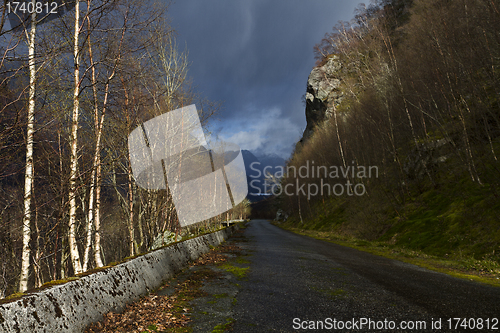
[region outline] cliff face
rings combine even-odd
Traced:
[[[334,108],[338,106],[343,97],[340,87],[340,73],[342,66],[337,55],[332,55],[324,65],[313,69],[308,77],[306,97],[306,117],[307,125],[300,142],[303,143],[313,135],[314,128],[330,118],[333,114]]]

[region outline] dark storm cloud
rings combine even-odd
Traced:
[[[173,27],[178,31],[178,46],[186,44],[191,64],[189,74],[198,91],[211,100],[224,101],[224,109],[219,115],[222,128],[219,136],[239,141],[240,146],[262,152],[277,153],[283,156],[289,154],[293,145],[300,137],[305,126],[305,116],[301,98],[304,93],[308,75],[314,64],[313,47],[340,20],[350,20],[358,1],[320,0],[179,0],[170,6],[169,11]]]

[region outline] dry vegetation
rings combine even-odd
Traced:
[[[227,261],[228,256],[223,253],[232,253],[237,252],[241,249],[234,245],[221,245],[194,261],[191,266],[201,266],[201,268],[192,272],[181,282],[176,285],[175,292],[171,295],[158,295],[158,292],[165,288],[169,287],[170,281],[159,288],[159,290],[147,296],[136,302],[127,305],[121,313],[110,312],[104,315],[104,319],[89,326],[86,330],[87,333],[108,332],[187,332],[190,319],[189,315],[191,311],[189,301],[194,298],[206,295],[200,288],[205,281],[218,278],[222,274],[202,266],[219,264]]]
[[[332,185],[350,183],[364,185],[367,192],[364,196],[315,195],[309,199],[302,193],[278,198],[281,206],[292,215],[288,223],[292,226],[333,232],[341,236],[383,241],[389,244],[425,251],[432,254],[498,261],[500,252],[499,213],[500,137],[500,4],[493,0],[380,0],[367,7],[360,6],[354,21],[340,23],[315,48],[319,65],[324,64],[332,54],[339,56],[343,68],[338,73],[344,98],[328,122],[318,128],[311,139],[297,148],[288,165],[298,168],[314,161],[316,165],[345,167],[378,166],[379,177],[365,178],[356,175],[338,179],[323,178],[323,182]],[[300,178],[289,175],[281,184],[321,184],[321,177]]]
[[[244,217],[248,212],[248,205],[244,203],[228,213],[193,226],[188,230],[181,230],[171,195],[167,190],[145,190],[136,185],[130,166],[127,141],[129,133],[143,122],[177,108],[195,103],[203,126],[218,109],[220,104],[206,100],[195,93],[186,77],[188,68],[187,53],[177,49],[174,30],[169,24],[167,2],[152,0],[84,0],[61,17],[47,22],[38,22],[35,30],[30,25],[12,32],[5,20],[1,19],[0,37],[0,299],[18,290],[23,292],[52,280],[58,280],[148,251],[156,236],[165,231],[187,234],[210,231],[220,227],[220,220]],[[0,15],[6,16],[6,2],[1,2]],[[25,172],[31,164],[33,173]]]

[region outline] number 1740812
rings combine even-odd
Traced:
[[[7,14],[19,14],[17,15],[26,14],[31,14],[35,13],[40,14],[44,13],[45,14],[58,14],[58,2],[27,1],[20,2],[12,1],[8,1],[6,7],[7,5]]]

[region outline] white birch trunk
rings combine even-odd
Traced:
[[[103,261],[101,257],[101,252],[100,229],[100,208],[101,176],[101,159],[99,154],[98,156],[97,170],[96,179],[96,191],[95,210],[94,219],[95,228],[94,251],[94,258],[96,267],[100,267],[104,266]]]
[[[26,163],[24,199],[23,232],[23,244],[21,270],[20,278],[19,291],[22,292],[26,291],[28,287],[28,282],[30,262],[30,249],[29,245],[31,238],[31,229],[30,225],[31,219],[31,202],[33,186],[34,167],[33,162],[33,148],[35,99],[35,78],[36,74],[35,61],[35,46],[36,24],[36,14],[35,11],[32,15],[31,29],[28,37],[30,82],[29,94],[28,111]]]
[[[69,198],[70,207],[69,222],[69,247],[71,259],[74,271],[74,274],[82,273],[82,269],[79,252],[77,244],[76,235],[76,182],[78,174],[77,138],[78,132],[79,104],[79,94],[80,90],[79,73],[79,34],[80,30],[79,19],[79,1],[77,0],[75,7],[75,19],[74,42],[74,78],[75,82],[74,95],[74,100],[72,120],[71,141],[70,181]]]
[[[87,230],[86,241],[83,263],[83,271],[87,271],[92,243],[92,237],[94,217],[94,200],[96,169],[95,171],[95,167],[92,171],[90,192],[89,201],[88,222],[86,232]]]
[[[108,78],[106,85],[102,112],[100,117],[99,114],[97,93],[97,84],[91,43],[89,40],[89,53],[92,69],[92,81],[93,85],[95,106],[94,110],[95,128],[97,135],[96,146],[93,163],[92,179],[90,191],[87,236],[84,258],[84,270],[86,272],[92,244],[92,231],[95,226],[94,255],[95,265],[102,268],[103,264],[101,257],[100,234],[100,214],[101,158],[101,145],[104,121],[105,117],[109,93],[109,85],[115,74],[117,63],[116,61],[112,72]],[[120,50],[125,31],[123,28],[122,33],[122,38],[120,44]],[[86,5],[90,8],[90,0],[88,0]],[[90,21],[87,19],[88,25],[90,31]]]
[[[104,111],[98,124],[97,128],[97,137],[96,148],[94,156],[93,167],[91,178],[91,182],[89,202],[88,224],[87,231],[86,244],[84,256],[83,271],[87,270],[92,244],[91,240],[95,222],[100,211],[97,208],[97,197],[95,200],[93,195],[97,194],[98,180],[100,173],[100,161],[101,141],[104,118]]]
[[[87,270],[92,244],[92,233],[96,216],[99,212],[99,207],[97,202],[99,199],[96,188],[98,186],[98,175],[100,172],[100,134],[102,133],[100,125],[104,119],[104,114],[99,122],[99,112],[97,92],[97,87],[95,65],[93,59],[92,44],[89,39],[88,43],[89,47],[89,55],[92,72],[92,79],[94,99],[95,106],[94,107],[94,126],[97,134],[96,149],[94,156],[89,200],[89,207],[87,231],[86,243],[84,256],[83,269],[85,271]],[[97,258],[102,267],[99,252],[99,247],[93,253],[97,266]],[[96,223],[96,232],[98,234],[100,225]],[[87,1],[87,6],[90,7],[90,1]],[[90,31],[90,20],[87,21]],[[100,248],[100,237],[99,239],[99,246]],[[94,205],[96,209],[94,213]],[[96,197],[94,200],[94,193]],[[96,256],[97,253],[98,258]]]
[[[135,238],[134,231],[134,223],[133,225],[134,218],[134,214],[133,187],[133,182],[132,184],[133,179],[130,160],[129,159],[128,178],[128,183],[129,193],[128,197],[129,211],[129,226],[130,248],[130,255],[132,256],[135,254],[134,251]],[[136,251],[138,254],[139,249],[135,249],[138,251]]]

